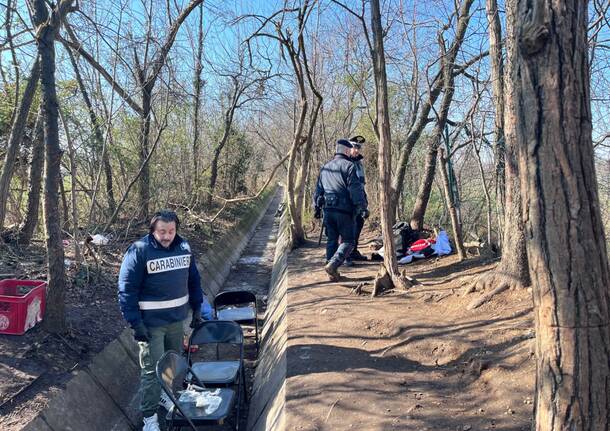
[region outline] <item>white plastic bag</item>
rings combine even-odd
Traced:
[[[109,238],[108,238],[105,236],[100,234],[96,234],[92,236],[91,237],[91,243],[93,243],[95,245],[107,245],[109,242]]]
[[[194,403],[197,408],[203,408],[206,415],[212,414],[214,412],[218,409],[222,401],[220,395],[220,389],[206,390],[201,391],[190,389],[181,392],[179,401],[185,403]]]

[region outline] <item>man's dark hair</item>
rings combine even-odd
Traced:
[[[180,223],[179,219],[177,215],[174,211],[164,209],[155,213],[151,219],[149,227],[150,234],[155,230],[156,224],[159,220],[166,223],[175,222],[176,230],[178,230]]]

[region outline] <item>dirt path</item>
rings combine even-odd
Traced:
[[[292,253],[289,264],[290,277],[288,294],[289,322],[287,411],[289,430],[386,430],[393,429],[416,430],[529,430],[532,411],[534,372],[531,294],[526,290],[505,292],[477,310],[467,311],[465,306],[480,293],[462,293],[474,276],[492,268],[492,264],[474,258],[460,264],[454,256],[420,262],[408,266],[408,271],[424,284],[405,292],[393,292],[378,298],[350,293],[360,281],[372,280],[379,263],[360,262],[351,268],[341,268],[345,281],[334,284],[328,282],[322,268],[324,250],[311,244]]]

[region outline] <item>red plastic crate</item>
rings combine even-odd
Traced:
[[[0,334],[22,335],[43,318],[46,304],[46,289],[47,283],[43,281],[29,280],[4,279],[6,280],[0,280]],[[18,288],[22,286],[30,289],[26,292]]]

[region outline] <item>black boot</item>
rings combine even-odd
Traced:
[[[333,263],[332,261],[327,264],[326,264],[324,268],[329,277],[330,281],[335,282],[336,282],[340,280],[340,274],[337,269],[337,268]]]
[[[356,249],[351,253],[350,258],[352,260],[362,261],[366,261],[369,259],[364,255],[363,255]]]

